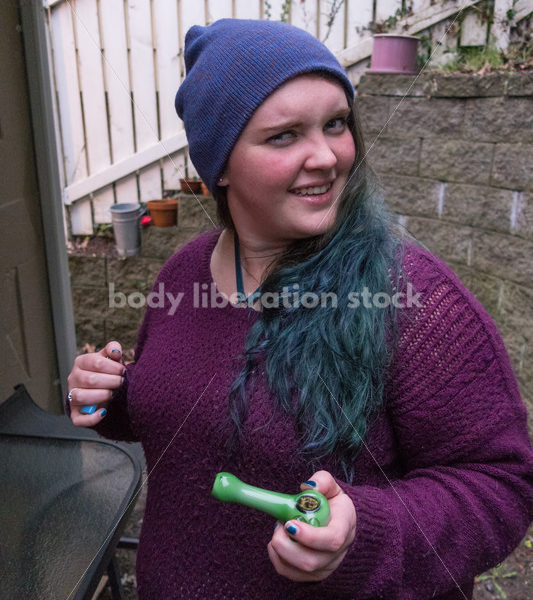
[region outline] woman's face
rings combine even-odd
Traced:
[[[287,243],[293,240],[323,233],[334,223],[340,194],[346,182],[355,157],[354,141],[346,122],[350,111],[344,91],[341,85],[316,75],[303,75],[289,81],[269,96],[253,115],[234,147],[220,184],[227,186],[227,201],[232,218],[239,234],[270,241]]]

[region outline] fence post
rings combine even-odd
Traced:
[[[31,2],[27,0],[20,0],[19,4],[26,61],[32,119],[40,201],[52,312],[59,375],[58,406],[62,407],[67,391],[67,377],[71,369],[76,352],[75,327],[69,276],[68,259],[66,251],[62,199],[62,190],[56,143],[56,135],[53,112],[52,89],[46,31],[44,21],[44,10],[41,2]]]
[[[491,38],[490,42],[494,42],[495,46],[500,50],[507,50],[510,40],[510,20],[508,16],[508,11],[512,10],[513,6],[513,0],[495,0],[494,5],[494,21],[491,27]]]

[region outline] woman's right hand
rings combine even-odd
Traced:
[[[76,426],[91,427],[99,423],[107,412],[107,407],[112,396],[113,390],[118,388],[122,385],[125,368],[121,361],[122,355],[121,345],[115,341],[111,341],[99,352],[80,355],[76,357],[73,368],[68,377],[68,386],[70,397],[70,408],[72,421]],[[84,414],[80,412],[83,407],[89,405],[97,405],[97,411],[92,414]]]

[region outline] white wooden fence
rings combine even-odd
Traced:
[[[91,234],[97,224],[110,222],[109,207],[116,202],[138,202],[162,197],[163,190],[179,188],[179,177],[196,175],[188,155],[184,129],[174,110],[174,95],[184,75],[183,44],[186,31],[194,24],[206,25],[224,17],[285,20],[308,31],[323,41],[337,55],[354,84],[367,67],[372,48],[370,22],[381,23],[395,15],[400,21],[390,31],[424,35],[432,43],[432,64],[446,59],[446,52],[458,45],[457,28],[451,26],[462,11],[469,11],[463,22],[459,42],[463,45],[483,44],[489,34],[476,9],[480,0],[343,0],[182,0],[43,0],[47,25],[55,98],[56,117],[66,210],[66,228],[69,234]],[[515,22],[532,12],[533,0],[495,0],[497,19],[491,30],[498,44],[506,48],[509,35],[508,10],[516,10]],[[411,16],[397,14],[411,7]]]

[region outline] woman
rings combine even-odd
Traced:
[[[524,536],[532,514],[532,458],[525,413],[502,341],[488,315],[445,264],[395,231],[382,207],[368,169],[351,84],[333,55],[311,35],[283,23],[228,20],[189,30],[185,50],[187,77],[177,93],[176,107],[185,124],[192,161],[217,200],[222,229],[204,233],[168,260],[157,280],[174,299],[182,294],[178,310],[149,308],[139,334],[134,364],[122,367],[120,344],[111,341],[101,352],[78,357],[69,379],[70,413],[75,425],[91,426],[113,439],[142,440],[148,464],[149,490],[137,561],[139,598],[337,598],[438,599],[471,598],[474,576],[501,561]],[[209,495],[216,472],[228,470],[250,484],[289,493],[313,487],[329,497],[331,524],[319,528],[292,521],[276,528],[268,516],[241,506],[221,504]],[[100,408],[90,416],[79,412],[92,403]]]

